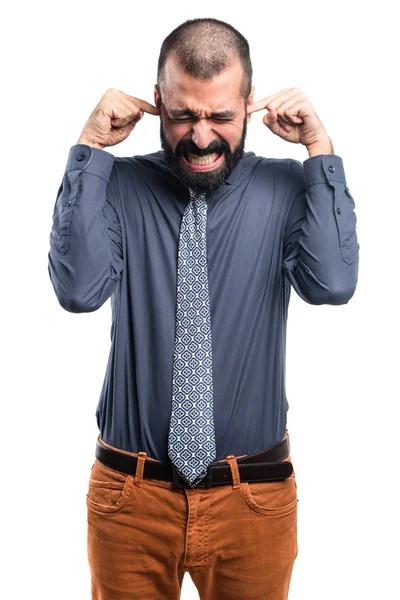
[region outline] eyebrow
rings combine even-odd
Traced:
[[[171,109],[166,113],[172,118],[178,118],[184,116],[189,116],[195,118],[199,117],[192,111],[188,109]],[[236,112],[229,110],[223,110],[221,111],[213,112],[210,117],[205,118],[232,118],[236,116]]]

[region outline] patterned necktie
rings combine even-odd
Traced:
[[[178,254],[176,316],[176,324],[173,366],[172,403],[168,442],[168,454],[179,473],[187,482],[190,487],[195,487],[207,472],[207,466],[216,458],[213,406],[213,393],[211,327],[208,285],[206,229],[207,219],[207,204],[205,194],[197,194],[190,188],[190,200],[185,209],[181,223]]]

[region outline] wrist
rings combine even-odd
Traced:
[[[306,147],[310,157],[321,154],[334,154],[334,151],[332,142],[328,135],[322,139],[314,143],[307,146]]]
[[[83,137],[80,137],[78,141],[77,140],[77,144],[83,144],[88,145],[95,148],[102,150],[105,147],[98,144],[90,141]]]

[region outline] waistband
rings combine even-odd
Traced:
[[[212,487],[218,485],[231,484],[240,477],[240,481],[273,481],[287,479],[293,472],[293,466],[289,459],[290,453],[290,446],[288,430],[287,428],[284,437],[275,445],[259,452],[240,456],[230,455],[224,459],[210,463],[206,474],[202,480],[198,482],[194,486],[186,482],[172,462],[165,463],[147,456],[146,452],[133,453],[113,447],[103,441],[99,434],[96,443],[95,456],[97,460],[110,468],[135,476],[135,482],[140,485],[141,479],[146,478],[172,482],[174,489],[179,489],[195,487]]]

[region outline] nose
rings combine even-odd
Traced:
[[[206,119],[198,119],[198,121],[192,125],[192,133],[191,138],[198,148],[203,149],[207,148],[214,138],[213,137],[212,127],[210,123],[208,123]]]

